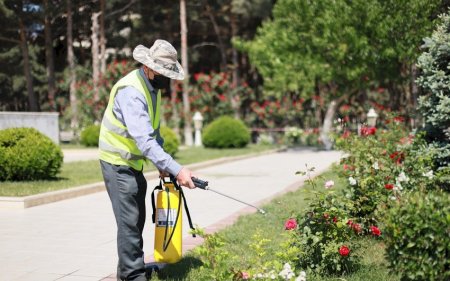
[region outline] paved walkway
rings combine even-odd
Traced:
[[[80,149],[63,149],[64,159],[65,163],[69,162],[82,161],[90,160],[94,160],[98,159],[99,154],[98,152],[98,148],[84,148]]]
[[[117,260],[116,253],[115,223],[110,203],[106,191],[94,194],[22,210],[0,210],[0,281],[40,281],[63,280],[83,281],[114,280]],[[199,177],[209,180],[211,186],[217,190],[254,204],[259,204],[290,189],[298,187],[305,178],[294,174],[299,170],[304,170],[305,164],[316,167],[318,172],[324,170],[333,162],[337,161],[342,155],[338,152],[315,152],[311,150],[297,150],[264,155],[201,169],[194,172]],[[194,223],[211,231],[232,223],[239,213],[248,212],[250,209],[241,204],[209,191],[194,189],[185,192]],[[147,223],[145,228],[144,249],[147,260],[151,259],[153,246],[153,226],[151,222],[151,206],[148,195],[147,212]],[[183,229],[185,240],[185,249],[195,244],[188,235],[187,219],[183,219]],[[149,194],[156,182],[149,182]]]

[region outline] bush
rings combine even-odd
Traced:
[[[384,207],[387,202],[394,200],[402,195],[403,190],[416,190],[420,188],[425,188],[433,182],[432,169],[432,155],[427,155],[417,152],[423,145],[420,136],[409,134],[402,122],[391,121],[388,129],[366,130],[366,133],[359,136],[354,134],[348,135],[336,142],[338,148],[348,153],[348,157],[341,158],[342,169],[340,175],[348,180],[347,197],[353,201],[355,208],[351,215],[363,219],[367,223],[373,223],[372,219],[378,220],[375,211]]]
[[[98,125],[90,125],[85,128],[81,133],[80,140],[81,144],[82,144],[88,147],[96,147],[98,146],[100,131],[100,126]]]
[[[46,136],[35,129],[31,128],[9,128],[11,129],[0,130],[0,181],[10,180],[15,181],[32,180],[36,180],[54,178],[60,170],[63,159],[63,155],[61,149]]]
[[[450,280],[450,194],[442,192],[431,192],[425,195],[419,192],[415,192],[400,202],[396,203],[389,211],[386,223],[386,227],[385,231],[387,239],[386,244],[386,257],[390,264],[390,269],[402,275],[401,280]]]
[[[349,210],[353,207],[351,201],[343,196],[335,193],[331,193],[313,192],[317,195],[312,201],[305,214],[298,215],[298,240],[293,244],[301,250],[298,259],[298,266],[301,268],[309,268],[313,271],[321,275],[336,275],[347,274],[356,271],[360,264],[361,257],[354,252],[359,247],[354,238],[363,234],[364,230],[362,225],[354,223],[348,224]],[[353,226],[358,225],[357,229]]]
[[[168,127],[164,126],[160,126],[160,132],[161,136],[164,140],[164,144],[163,147],[165,151],[169,154],[173,156],[178,152],[178,147],[179,149],[180,142],[177,136],[173,130]]]
[[[246,146],[250,141],[250,133],[248,129],[242,121],[234,119],[228,116],[223,116],[225,117],[220,117],[208,125],[205,129],[203,133],[203,143],[205,147],[218,148],[241,148]]]
[[[450,53],[450,15],[443,15],[438,26],[430,38],[426,38],[424,46],[425,50],[418,59],[418,67],[421,71],[420,75],[417,81],[422,90],[423,94],[419,100],[419,109],[423,116],[424,125],[424,129],[427,133],[426,138],[431,147],[439,148],[440,153],[435,156],[436,167],[441,168],[450,167],[450,145],[448,141],[450,134],[449,128],[450,126],[449,110],[450,100],[450,73],[448,67],[450,60],[449,51]]]

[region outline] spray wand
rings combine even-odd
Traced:
[[[218,191],[210,188],[208,185],[208,181],[206,181],[193,177],[191,178],[195,186],[201,189],[206,190],[212,191],[218,194],[228,198],[239,202],[243,204],[247,205],[256,209],[257,209],[260,213],[265,214],[267,213],[262,209],[255,206],[249,203],[245,202],[241,200],[225,194]]]

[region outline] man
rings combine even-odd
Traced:
[[[177,52],[169,42],[157,39],[150,49],[140,45],[133,50],[133,58],[143,65],[140,69],[134,70],[118,81],[111,90],[110,97],[102,122],[99,143],[101,167],[105,183],[112,205],[118,229],[117,234],[118,260],[117,276],[118,280],[146,280],[142,236],[146,216],[145,207],[145,199],[147,184],[142,172],[144,162],[147,158],[157,167],[162,177],[168,174],[175,176],[180,185],[190,188],[195,188],[191,178],[191,171],[177,163],[174,159],[163,150],[163,140],[160,136],[159,130],[160,110],[160,94],[159,90],[168,87],[169,79],[184,80],[184,72],[177,60]]]

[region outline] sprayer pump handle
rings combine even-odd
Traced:
[[[208,181],[206,181],[193,177],[191,178],[195,186],[202,189],[207,190],[208,188]]]

